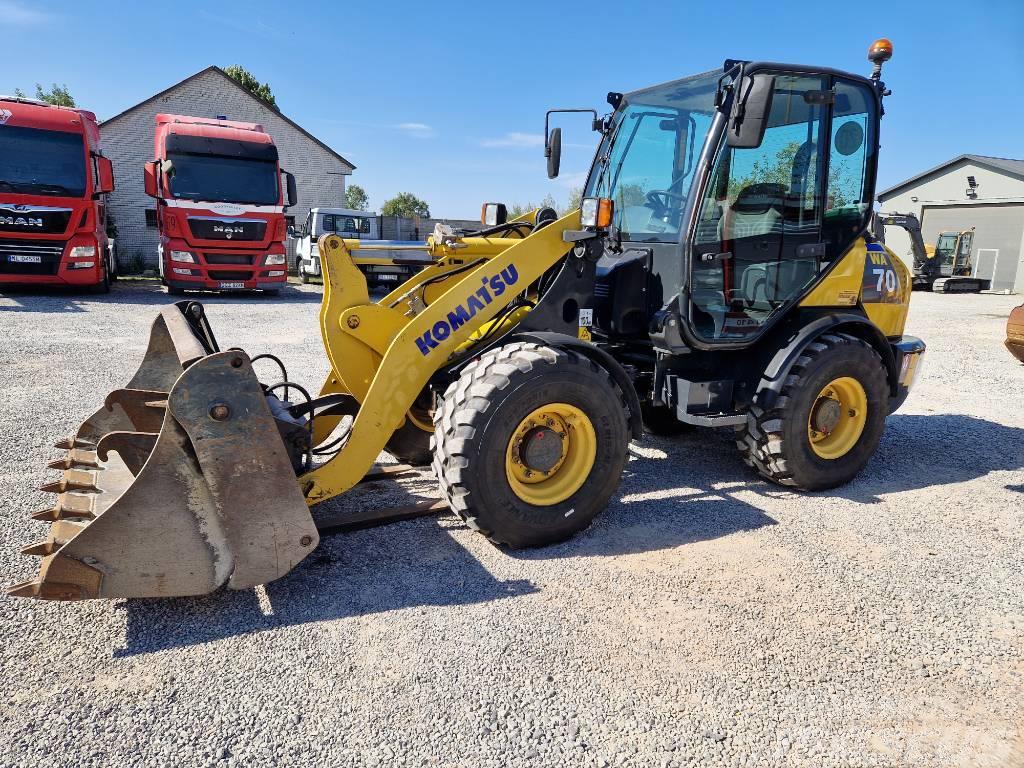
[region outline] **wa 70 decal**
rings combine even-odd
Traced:
[[[861,301],[865,303],[890,303],[897,304],[901,302],[901,289],[899,277],[888,253],[880,244],[872,243],[867,245],[867,251],[861,295]]]

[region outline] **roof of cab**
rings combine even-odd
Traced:
[[[264,130],[262,125],[254,123],[160,113],[155,118],[159,130],[162,126],[170,133],[183,135],[232,140],[262,144],[273,144],[272,138]]]
[[[33,100],[9,96],[0,96],[0,119],[0,125],[7,125],[79,133],[83,133],[83,119],[96,124],[96,118],[92,112],[75,108],[56,106]]]

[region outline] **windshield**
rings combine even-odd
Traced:
[[[173,171],[168,176],[169,189],[173,198],[198,201],[243,203],[265,205],[277,205],[279,201],[279,183],[276,162],[211,155],[168,153],[168,159],[173,163]]]
[[[73,133],[11,126],[0,126],[0,191],[30,194],[56,196],[83,197],[86,191],[86,173],[82,135]]]
[[[936,256],[940,261],[947,262],[951,262],[956,248],[956,244],[957,234],[940,234],[936,247]]]
[[[615,224],[626,241],[657,242],[678,242],[683,208],[689,193],[697,161],[714,116],[714,99],[721,72],[717,71],[675,81],[628,94],[618,112],[611,140],[605,139],[599,151],[597,161],[588,181],[584,197],[610,197],[615,203]]]

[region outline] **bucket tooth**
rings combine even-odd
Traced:
[[[61,458],[48,463],[48,468],[61,470],[65,470],[75,468],[82,468],[95,469],[101,467],[95,451],[81,448],[72,448]]]
[[[42,485],[38,488],[41,492],[61,494],[73,491],[92,491],[99,490],[94,481],[80,481],[63,478],[63,479]]]
[[[47,522],[55,522],[59,520],[78,519],[82,518],[91,519],[95,517],[89,497],[79,494],[67,494],[54,507],[41,510],[31,515],[31,519]]]
[[[21,582],[8,589],[7,594],[11,596],[51,600],[79,600],[99,597],[103,578],[102,572],[79,560],[58,553],[44,559],[37,579]]]
[[[71,450],[75,448],[80,448],[91,449],[95,447],[95,444],[85,439],[70,436],[61,440],[54,444],[54,447],[63,450]]]
[[[34,556],[45,557],[53,554],[60,545],[58,542],[50,539],[44,539],[25,547],[21,550],[21,554],[29,556]]]

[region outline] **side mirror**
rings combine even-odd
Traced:
[[[553,179],[558,176],[560,168],[561,142],[561,129],[557,127],[551,130],[545,150],[545,156],[547,159],[547,174],[549,179]]]
[[[293,238],[297,237],[297,233],[294,226],[288,226],[287,231],[287,235],[289,238]]]
[[[100,194],[109,193],[115,189],[112,164],[111,159],[97,155],[96,160],[97,176],[98,182],[96,191]]]
[[[146,195],[155,198],[159,196],[158,181],[157,161],[151,161],[144,164],[144,187]]]
[[[756,148],[761,145],[770,115],[774,88],[774,76],[766,74],[757,74],[742,77],[734,87],[732,104],[727,131],[727,145],[736,148]]]
[[[287,199],[286,206],[289,207],[296,205],[298,199],[297,194],[297,190],[295,178],[292,174],[286,171],[282,171],[285,177],[286,187],[286,193]]]

